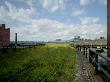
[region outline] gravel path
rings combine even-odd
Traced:
[[[76,72],[76,76],[74,81],[72,82],[103,82],[102,77],[101,79],[100,75],[94,73],[94,68],[91,63],[90,64],[87,58],[85,58],[85,54],[84,56],[81,52],[77,52],[77,59]]]
[[[88,72],[87,72],[84,59],[81,53],[77,52],[77,59],[76,72],[76,77],[74,81],[75,82],[91,82],[89,78]]]

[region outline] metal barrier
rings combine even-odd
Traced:
[[[101,71],[106,75],[108,79],[107,78],[106,82],[110,82],[110,74],[106,71],[108,70],[106,70],[102,67],[98,61],[98,57],[100,57],[104,59],[108,62],[110,62],[110,58],[104,56],[91,50],[90,48],[89,51],[89,61],[90,63],[94,63],[95,65],[94,64],[95,68],[95,72],[97,73],[98,72],[98,68],[100,68]],[[107,65],[110,65],[110,63],[107,63]]]
[[[110,75],[107,70],[103,68],[98,60],[99,56],[100,57],[107,61],[108,63],[106,64],[110,66],[110,58],[104,56],[99,53],[97,53],[93,50],[89,48],[91,47],[87,46],[80,46],[78,45],[77,47],[79,52],[80,51],[83,49],[83,53],[86,57],[87,58],[88,57],[90,63],[92,63],[95,68],[95,73],[97,74],[99,69],[105,74],[107,78],[105,82],[110,82]],[[87,54],[87,52],[89,49],[89,54]]]

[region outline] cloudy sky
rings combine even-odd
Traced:
[[[46,40],[44,41],[50,40],[54,40],[59,38],[64,39],[70,39],[75,37],[73,36],[77,36],[79,35],[84,38],[96,38],[100,36],[106,36],[107,18],[107,7],[106,9],[107,4],[106,0],[0,0],[0,23],[5,23],[7,27],[10,27],[11,31],[11,40],[14,40],[14,35],[16,31],[18,34],[18,40],[28,40],[33,41]]]

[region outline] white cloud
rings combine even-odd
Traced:
[[[1,10],[0,15],[0,20],[2,20],[3,22],[3,20],[7,22],[8,21],[15,20],[23,22],[28,22],[32,15],[33,15],[34,11],[35,10],[31,7],[32,8],[23,9],[25,8],[18,8],[11,3],[7,1],[5,1],[5,5],[5,6],[3,6],[0,7],[0,12]],[[4,7],[7,6],[5,7],[9,8],[7,9]]]
[[[77,24],[79,25],[74,24],[70,24],[70,25],[63,23],[59,21],[47,19],[41,19],[37,20],[31,20],[31,21],[30,25],[26,25],[24,26],[23,24],[22,28],[23,26],[23,29],[19,28],[17,28],[13,31],[16,32],[18,32],[19,38],[21,40],[30,40],[31,37],[31,40],[54,40],[58,38],[65,39],[70,38],[68,39],[75,37],[73,36],[79,35],[85,38],[85,37],[89,37],[92,36],[92,38],[95,38],[100,36],[106,34],[106,30],[104,25],[99,24],[95,22],[94,22],[91,24]]]
[[[107,5],[107,0],[103,0],[105,5],[106,3]]]
[[[33,4],[33,0],[21,0],[19,1],[23,1],[30,6],[34,5]]]
[[[79,35],[83,36],[85,35],[89,36],[92,35],[92,37],[96,37],[101,35],[102,34],[106,34],[106,29],[104,28],[105,26],[98,23],[99,22],[99,18],[97,17],[80,17],[81,23],[82,24],[68,24],[55,20],[48,19],[46,18],[37,19],[33,19],[30,17],[34,14],[32,13],[36,13],[31,5],[28,9],[20,8],[18,8],[14,5],[8,1],[5,1],[5,6],[0,6],[0,21],[3,20],[7,22],[9,21],[13,23],[13,21],[17,20],[19,24],[18,25],[14,24],[11,27],[11,40],[14,40],[14,33],[17,32],[18,34],[18,40],[54,40],[58,38],[65,39],[69,38],[73,38],[75,35]],[[52,12],[54,12],[58,10],[64,9],[64,0],[46,0],[42,1],[40,0],[41,3],[44,8]],[[74,10],[73,15],[76,16],[80,16],[85,13],[83,9],[81,10]],[[25,22],[28,24],[26,25],[22,24],[19,22]],[[30,3],[32,2],[27,2]]]
[[[83,5],[84,6],[94,2],[96,0],[80,0],[80,5]]]
[[[99,21],[99,17],[91,17],[88,16],[84,17],[80,17],[81,23],[82,24],[97,24]]]
[[[107,5],[107,0],[99,0],[100,2],[106,5]]]
[[[76,9],[72,12],[72,16],[80,16],[85,14],[86,13],[84,9]]]
[[[80,0],[80,5],[84,6],[87,5],[88,5],[95,2],[96,4],[96,2],[100,3],[100,2],[106,5],[107,4],[107,0]]]
[[[64,0],[53,0],[55,1],[51,0],[39,0],[42,6],[46,9],[52,12],[56,12],[55,11],[64,9],[65,4],[64,6]]]

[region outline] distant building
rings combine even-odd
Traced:
[[[3,47],[9,46],[10,42],[10,28],[5,28],[5,24],[0,24],[0,46],[5,46]]]
[[[101,36],[100,38],[101,40],[106,38]]]
[[[107,45],[107,40],[105,39],[98,39],[96,40],[81,40],[79,41],[79,45]]]
[[[63,41],[60,39],[56,39],[56,41],[61,42],[59,41]]]
[[[74,40],[77,41],[81,40],[81,37],[80,36],[76,36],[75,35]]]

